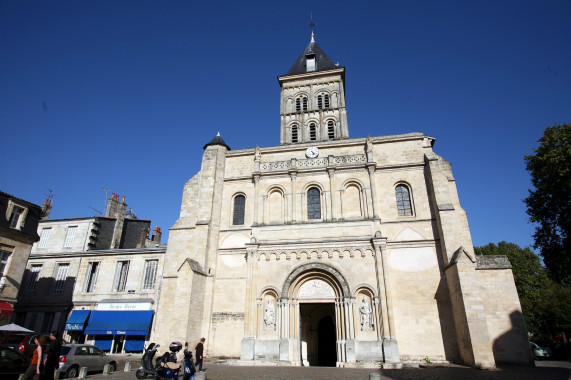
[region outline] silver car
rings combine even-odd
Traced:
[[[95,346],[84,344],[66,344],[61,347],[59,366],[60,377],[70,378],[78,376],[81,367],[87,367],[87,372],[103,371],[105,365],[110,363],[111,371],[115,371],[117,365],[115,361],[107,356],[104,352]]]

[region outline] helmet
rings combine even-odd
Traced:
[[[178,342],[174,341],[176,342],[171,342],[169,345],[169,350],[172,352],[179,352],[182,348],[182,343],[180,342]]]

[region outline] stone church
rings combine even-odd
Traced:
[[[232,150],[219,135],[205,145],[201,168],[184,186],[180,216],[170,231],[159,300],[151,340],[163,344],[176,340],[195,342],[205,336],[206,356],[239,357],[239,363],[338,366],[383,365],[389,368],[420,360],[459,362],[482,368],[494,367],[497,363],[530,364],[531,354],[510,264],[506,257],[475,257],[466,212],[462,209],[450,163],[433,151],[435,139],[422,133],[350,138],[345,98],[345,68],[333,63],[315,41],[312,33],[311,41],[287,73],[278,77],[280,88],[280,145]]]

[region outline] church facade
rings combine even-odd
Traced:
[[[497,363],[530,364],[531,355],[520,305],[509,262],[505,257],[475,257],[466,214],[461,206],[450,164],[433,151],[434,138],[418,133],[350,139],[345,102],[345,68],[334,64],[314,41],[314,37],[287,74],[277,78],[281,87],[280,112],[280,146],[232,150],[219,135],[204,146],[201,170],[184,185],[180,216],[170,231],[152,341],[163,344],[173,340],[196,342],[204,336],[207,356],[239,357],[241,363],[340,366],[379,365],[399,367],[403,362],[423,360],[461,362],[478,367],[494,367]]]

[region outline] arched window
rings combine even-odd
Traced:
[[[291,128],[292,128],[291,135],[291,141],[292,143],[296,143],[299,142],[298,139],[298,126],[294,124]]]
[[[397,185],[396,190],[396,198],[398,213],[399,216],[412,216],[412,209],[409,189],[407,186],[400,184],[402,185]]]
[[[317,134],[316,125],[315,123],[311,123],[309,124],[309,128],[310,140],[312,141],[316,141],[317,139]]]
[[[308,190],[307,195],[307,211],[308,219],[321,219],[321,196],[320,191],[317,187],[313,187]]]
[[[331,120],[330,119],[327,123],[328,129],[328,139],[330,140],[335,139],[335,133],[334,122]]]
[[[317,99],[318,101],[318,108],[320,109],[329,108],[329,103],[330,105],[329,99],[329,95],[327,94],[320,94]]]
[[[302,110],[305,111],[307,111],[308,107],[308,98],[305,96],[300,96],[296,98],[296,112],[298,112]]]
[[[245,207],[245,196],[241,195],[237,195],[234,199],[233,216],[233,225],[243,225],[244,223]]]

